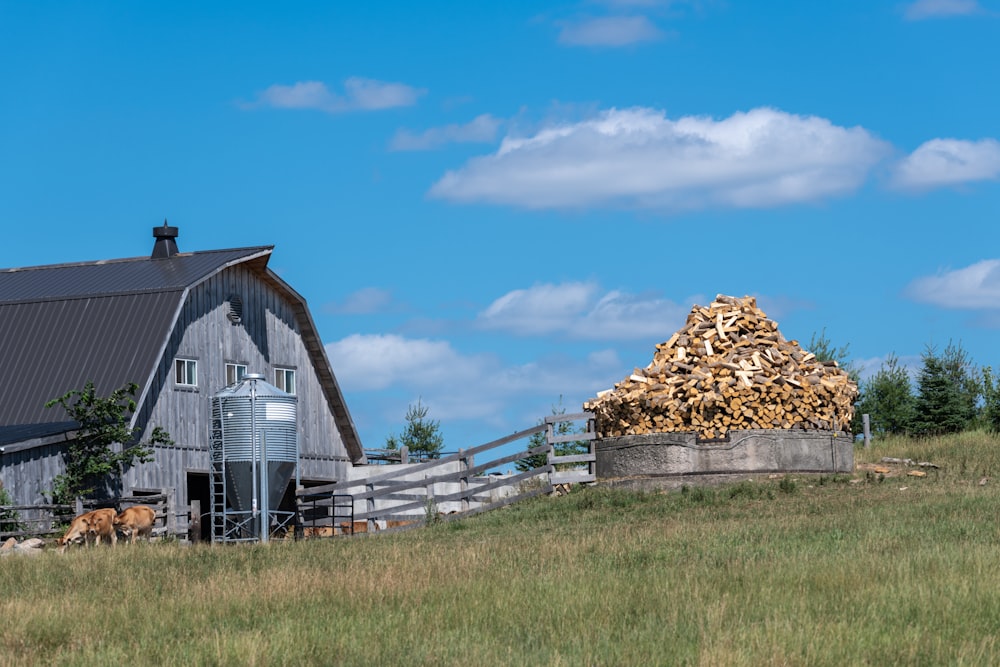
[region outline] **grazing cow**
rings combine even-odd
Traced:
[[[58,548],[58,553],[63,553],[70,544],[82,544],[85,542],[89,543],[88,539],[89,529],[89,520],[92,513],[88,512],[74,518],[71,523],[65,535],[57,540]]]
[[[116,514],[114,509],[108,508],[91,511],[75,517],[64,536],[57,540],[59,553],[64,553],[70,544],[81,544],[85,543],[89,546],[106,538],[113,546],[117,540],[113,527],[113,520]]]
[[[117,513],[113,508],[96,509],[90,513],[88,535],[96,544],[100,544],[102,540],[107,540],[114,547],[117,541],[117,533],[115,529],[114,523]]]
[[[154,509],[145,505],[138,505],[128,508],[117,515],[113,521],[114,528],[128,538],[130,544],[134,544],[137,535],[149,541],[156,516]]]

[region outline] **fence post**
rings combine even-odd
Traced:
[[[376,486],[372,483],[367,483],[365,486],[366,492],[368,496],[366,506],[369,517],[367,521],[367,529],[369,533],[375,532],[377,526],[374,514],[375,510],[375,500],[373,494]],[[353,532],[353,521],[352,523],[352,534]]]
[[[200,543],[201,537],[201,505],[200,500],[196,499],[190,501],[189,537],[192,544],[196,544]]]
[[[75,505],[74,509],[77,516],[83,514],[83,501],[81,497],[77,497],[75,500]]]
[[[546,459],[547,463],[551,465],[551,469],[546,478],[546,481],[551,485],[553,477],[556,470],[554,461],[556,456],[554,447],[555,431],[553,422],[547,422],[546,435],[546,441],[548,448]]]
[[[303,491],[305,487],[297,486],[295,495],[296,511],[293,527],[293,539],[297,541],[304,538],[303,515],[303,502],[299,493]],[[335,512],[331,506],[331,513]],[[335,523],[332,519],[330,523]],[[330,530],[335,530],[332,526]]]
[[[461,509],[462,513],[468,512],[470,508],[469,485],[469,481],[468,472],[470,468],[470,462],[469,457],[464,456],[464,449],[460,449],[458,453],[460,457],[459,461],[461,469],[465,474],[460,478],[460,489],[462,494],[461,501]]]
[[[592,479],[596,480],[596,458],[595,454],[596,440],[592,438],[589,442],[588,451],[592,458],[588,463],[588,473]],[[589,418],[587,421],[587,433],[592,433],[596,431],[596,422],[594,418]]]
[[[175,493],[173,488],[164,488],[160,491],[166,496],[165,505],[165,512],[166,534],[172,536],[176,536],[177,532],[176,519]]]
[[[399,448],[400,458],[400,464],[408,464],[408,447],[404,445]]]
[[[430,525],[436,518],[436,514],[432,514],[432,512],[436,513],[437,510],[434,499],[434,487],[433,480],[425,485],[425,494],[426,498],[425,503],[425,524]],[[425,474],[425,480],[429,479],[428,475]]]
[[[869,449],[871,445],[870,428],[870,415],[866,413],[862,415],[863,426],[864,448]]]

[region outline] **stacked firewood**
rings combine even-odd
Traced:
[[[738,298],[720,295],[708,307],[694,306],[684,327],[658,346],[652,362],[644,369],[636,368],[631,375],[583,405],[584,409],[595,413],[600,438],[666,432],[695,431],[701,439],[723,438],[730,431],[749,429],[791,429],[842,430],[849,427],[858,388],[836,361],[820,361],[794,341],[785,340],[775,323],[759,310],[753,297]]]

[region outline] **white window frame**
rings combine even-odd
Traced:
[[[247,365],[233,362],[226,362],[225,367],[226,387],[241,381],[248,371]]]
[[[174,374],[175,386],[183,388],[196,388],[198,385],[198,361],[195,359],[179,357],[175,359]]]
[[[292,368],[287,368],[279,367],[274,369],[275,386],[281,390],[292,395],[296,395],[296,371]],[[287,388],[289,378],[291,379],[291,392]]]

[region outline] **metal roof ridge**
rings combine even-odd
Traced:
[[[147,255],[124,258],[118,258],[70,262],[22,267],[16,267],[0,268],[0,273],[10,273],[26,271],[45,270],[60,268],[69,268],[85,266],[93,266],[120,263],[146,261],[159,261],[191,256],[218,253],[230,253],[244,251],[248,254],[255,253],[265,250],[273,250],[275,246],[271,245],[251,246],[232,248],[205,250],[179,253],[169,258],[154,259]]]

